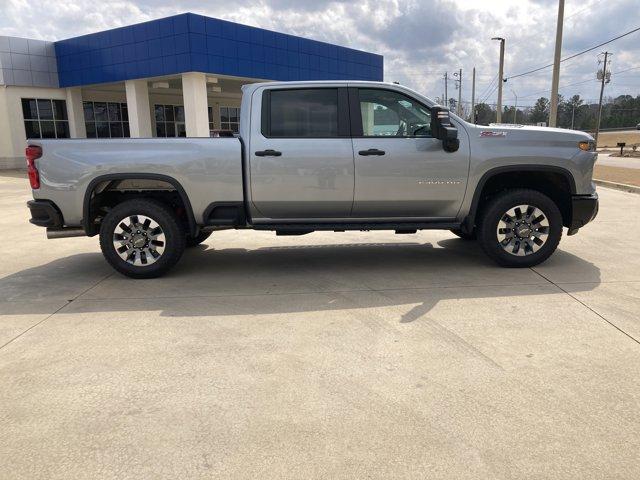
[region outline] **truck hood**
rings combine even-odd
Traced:
[[[472,125],[472,135],[482,138],[487,137],[504,138],[509,141],[518,140],[525,140],[547,142],[564,142],[569,141],[573,142],[588,141],[593,141],[593,137],[589,134],[585,132],[574,130],[545,127],[501,124],[488,126]]]

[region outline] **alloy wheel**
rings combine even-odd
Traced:
[[[120,220],[114,231],[113,238],[113,245],[119,257],[131,265],[140,266],[147,266],[156,262],[163,254],[165,249],[166,243],[165,233],[157,221],[147,216],[141,215],[130,215]]]
[[[543,247],[547,240],[549,235],[549,221],[544,212],[535,206],[523,204],[515,206],[503,214],[498,223],[497,228],[497,240],[504,251],[512,255],[519,256],[524,256],[534,254]]]

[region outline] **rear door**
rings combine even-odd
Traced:
[[[355,191],[353,217],[450,219],[456,216],[464,197],[469,165],[469,146],[460,130],[460,150],[452,153],[443,151],[442,142],[432,137],[430,129],[431,115],[430,109],[415,99],[401,92],[387,88],[349,88],[355,168]]]
[[[251,135],[249,148],[251,197],[255,213],[254,218],[281,219],[295,220],[348,217],[353,204],[354,184],[354,157],[349,131],[347,88],[334,87],[276,88],[263,90],[262,99],[252,105]]]

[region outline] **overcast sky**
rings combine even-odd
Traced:
[[[443,95],[443,73],[463,69],[463,99],[469,100],[471,95],[471,70],[477,68],[476,98],[494,103],[498,92],[494,91],[498,60],[498,42],[490,41],[493,36],[506,37],[505,76],[513,75],[550,63],[553,59],[558,0],[360,0],[356,1],[304,0],[116,0],[0,0],[0,34],[56,40],[167,16],[188,11],[382,54],[385,58],[385,81],[398,81],[434,98]],[[578,52],[640,26],[640,0],[566,0],[563,57]],[[612,81],[605,91],[607,95],[640,94],[640,31],[561,65],[560,93],[565,95],[580,94],[587,99],[597,99],[599,87],[595,80],[599,52],[605,48],[613,52]],[[550,96],[551,68],[534,74],[511,80],[505,84],[504,103],[513,105],[515,90],[519,105],[531,105],[540,96]],[[458,96],[451,82],[448,96]]]

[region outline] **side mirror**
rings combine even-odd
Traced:
[[[457,151],[459,147],[458,130],[451,122],[448,109],[442,106],[437,105],[431,108],[431,131],[434,137],[442,141],[444,150],[448,152],[453,152]]]

